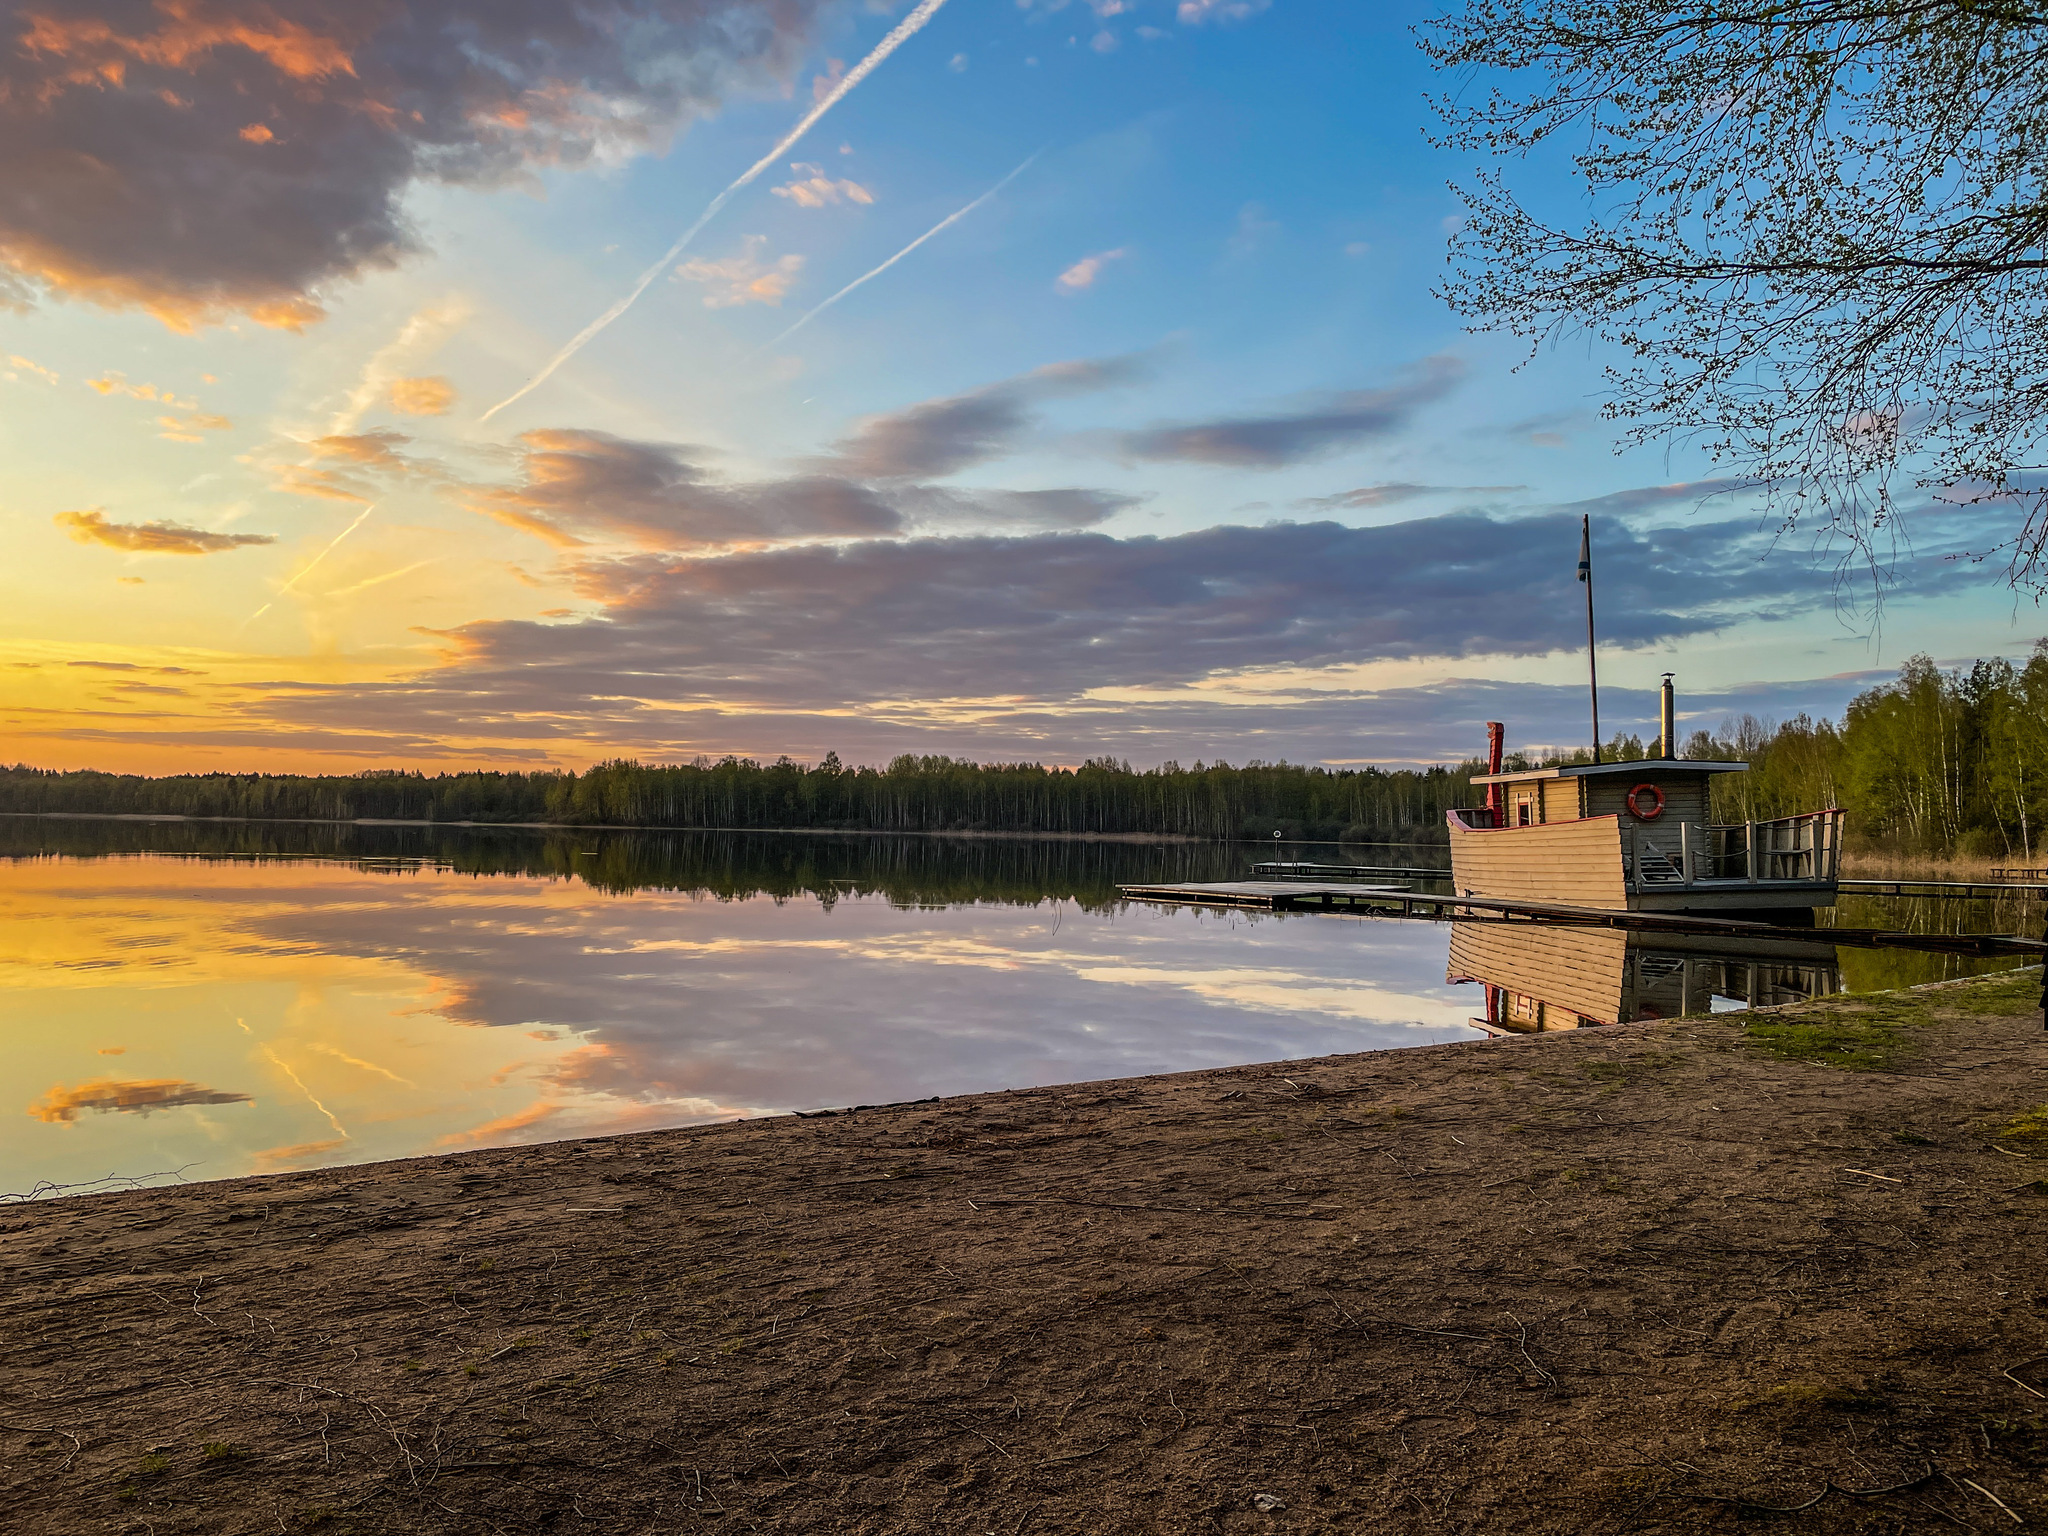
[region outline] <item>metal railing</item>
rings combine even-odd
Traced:
[[[1623,853],[1625,876],[1632,890],[1687,888],[1705,884],[1732,886],[1772,883],[1831,884],[1839,879],[1843,810],[1831,809],[1789,817],[1729,825],[1678,823],[1667,827],[1627,824]]]

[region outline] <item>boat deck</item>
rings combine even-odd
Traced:
[[[1424,894],[1398,887],[1288,879],[1166,884],[1129,884],[1118,887],[1127,899],[1233,910],[1296,912],[1432,920],[1531,922],[1644,931],[1749,937],[1769,935],[1806,936],[1837,945],[1904,948],[1968,955],[2044,955],[2048,942],[2008,935],[1941,935],[1870,929],[1798,928],[1687,913],[1598,907],[1526,899]]]

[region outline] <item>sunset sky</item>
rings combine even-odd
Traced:
[[[1432,292],[1472,165],[1429,147],[1431,77],[1411,35],[1427,7],[1281,0],[867,0],[0,0],[0,530],[0,757],[135,771],[581,766],[608,756],[956,754],[975,758],[1416,762],[1476,752],[1484,719],[1507,718],[1513,744],[1577,743],[1585,732],[1577,518],[1595,514],[1607,724],[1649,731],[1657,674],[1675,669],[1692,725],[1740,712],[1830,711],[1915,650],[1949,661],[2023,652],[2048,622],[1961,552],[1995,542],[1967,510],[1928,505],[1910,519],[1879,627],[1859,605],[1869,579],[1800,533],[1784,542],[1688,448],[1614,454],[1596,349],[1473,336]],[[1570,218],[1573,192],[1555,166],[1525,166],[1517,182]],[[518,391],[652,273],[639,297],[523,395]],[[820,105],[809,130],[735,187]],[[660,259],[730,189],[682,251]]]

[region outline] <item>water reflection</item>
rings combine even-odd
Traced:
[[[228,856],[207,857],[189,824],[170,828],[180,855],[126,851],[152,834],[131,824],[88,830],[86,855],[52,846],[48,826],[21,830],[1,893],[0,1026],[8,1031],[12,1109],[0,1117],[1,1190],[189,1166],[188,1177],[217,1177],[780,1111],[1470,1038],[1462,994],[1442,980],[1442,933],[1434,927],[1166,912],[1116,903],[1113,886],[1133,868],[1214,868],[1215,848],[867,839],[503,838],[394,849],[374,835],[324,858],[269,829],[227,828]],[[478,867],[552,871],[484,876]]]
[[[0,1019],[11,1063],[0,1099],[0,1191],[185,1167],[189,1177],[221,1177],[784,1111],[1475,1038],[1474,1013],[1507,1028],[1518,1004],[1481,1005],[1467,979],[1528,1002],[1534,1023],[1647,1016],[1920,980],[2006,964],[1886,951],[1834,951],[1818,928],[1769,955],[1596,933],[1297,916],[1209,913],[1121,903],[1117,883],[1240,878],[1270,847],[941,838],[0,819]],[[1319,862],[1436,863],[1427,852],[1293,844],[1289,856]],[[1969,922],[1894,901],[1859,925]]]
[[[1447,980],[1483,984],[1484,1010],[1473,1024],[1492,1033],[1530,1033],[1800,1002],[1842,989],[1836,946],[1817,938],[1695,939],[1686,936],[1543,927],[1520,923],[1458,922],[1450,935]]]

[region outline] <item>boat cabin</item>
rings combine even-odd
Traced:
[[[1499,786],[1500,815],[1499,826],[1527,826],[1605,815],[1633,814],[1640,819],[1706,824],[1709,820],[1711,778],[1718,774],[1747,771],[1749,764],[1736,762],[1647,759],[1635,761],[1538,769],[1474,776],[1474,785]]]
[[[1746,771],[1747,763],[1653,758],[1474,775],[1473,783],[1488,790],[1486,807],[1448,812],[1454,883],[1462,894],[1548,901],[1601,908],[1747,913],[1784,919],[1791,910],[1834,904],[1838,882],[1842,811],[1833,808],[1768,821],[1718,825],[1710,821],[1710,786],[1715,776]]]

